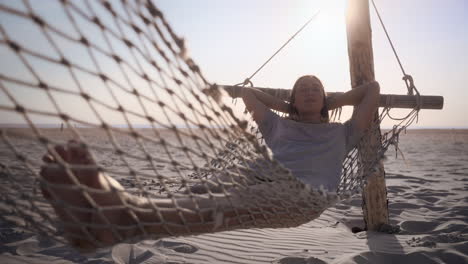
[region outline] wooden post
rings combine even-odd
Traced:
[[[346,16],[349,60],[350,68],[351,82],[352,88],[375,79],[374,72],[372,42],[368,0],[349,0],[347,12]],[[388,224],[388,210],[384,168],[382,161],[377,166],[376,170],[367,175],[367,183],[363,191],[363,209],[364,219],[367,230],[379,230],[382,224]],[[365,164],[376,156],[377,147],[380,143],[381,136],[379,127],[371,127],[372,133],[368,134],[363,142],[358,146],[359,154],[359,159]],[[378,118],[377,111],[374,118]],[[375,126],[375,124],[370,125]]]

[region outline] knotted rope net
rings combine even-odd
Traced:
[[[69,242],[79,247],[100,247],[127,240],[256,227],[291,227],[313,220],[334,203],[362,190],[367,172],[374,169],[390,145],[396,145],[399,133],[415,120],[417,113],[416,109],[390,131],[382,135],[371,162],[361,162],[357,148],[351,151],[343,164],[343,171],[338,191],[331,193],[304,185],[274,159],[255,131],[255,124],[237,115],[224,100],[224,92],[204,79],[198,66],[187,55],[183,39],[177,36],[157,7],[150,1],[72,1],[62,0],[42,2],[24,0],[0,3],[0,51],[3,60],[0,73],[0,110],[3,125],[0,129],[0,217],[38,234]],[[389,112],[384,108],[371,133],[380,133],[378,124]],[[7,125],[21,120],[22,127]],[[42,155],[50,153],[43,162]]]

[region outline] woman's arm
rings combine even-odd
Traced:
[[[245,91],[252,91],[255,97],[266,106],[271,109],[282,112],[287,113],[289,112],[289,104],[286,102],[256,88],[245,87],[239,86],[230,86],[228,87],[224,87],[225,90],[231,97],[236,98],[243,97]]]
[[[269,108],[280,112],[287,113],[289,112],[289,104],[284,101],[273,96],[258,89],[250,88],[245,88],[243,89],[248,89],[252,91],[258,100],[262,102],[264,104]]]
[[[246,107],[248,111],[252,113],[254,120],[258,123],[262,121],[267,110],[267,108],[287,113],[289,107],[288,103],[287,103],[268,94],[256,89],[244,87],[242,90],[242,98]]]
[[[329,110],[335,109],[345,105],[352,105],[356,106],[353,113],[352,119],[356,128],[358,133],[362,133],[366,129],[368,128],[373,119],[374,114],[378,106],[379,101],[380,97],[380,87],[378,82],[374,81],[357,87],[345,93],[331,97],[332,98],[327,98],[327,105]]]

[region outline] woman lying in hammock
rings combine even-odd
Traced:
[[[288,103],[255,89],[246,89],[242,97],[248,111],[252,113],[254,119],[258,125],[266,143],[272,151],[275,159],[291,171],[294,176],[306,184],[317,187],[322,186],[331,191],[336,191],[339,183],[343,161],[347,154],[358,142],[365,129],[370,125],[379,101],[379,87],[377,82],[373,82],[350,91],[341,96],[327,100],[323,85],[319,79],[312,75],[307,75],[298,79],[294,86]],[[352,118],[343,124],[339,123],[329,123],[329,115],[328,111],[344,105],[357,105]],[[281,118],[269,109],[280,111],[288,114],[288,118]]]
[[[82,249],[106,246],[125,240],[151,236],[158,237],[193,234],[238,228],[255,227],[278,227],[297,226],[313,219],[320,215],[321,211],[315,211],[299,193],[289,201],[280,195],[284,185],[267,183],[254,187],[248,192],[233,188],[227,196],[216,197],[199,195],[179,196],[172,194],[165,199],[145,199],[128,194],[118,182],[98,170],[89,152],[79,142],[71,142],[64,146],[58,145],[48,154],[43,157],[43,161],[52,165],[58,162],[74,165],[73,169],[65,169],[60,166],[44,166],[39,174],[47,184],[41,184],[44,197],[49,200],[63,225],[64,235],[74,246]],[[299,78],[294,85],[289,104],[260,91],[243,87],[242,98],[248,110],[252,115],[275,158],[300,182],[317,188],[321,186],[332,191],[337,189],[341,173],[342,163],[348,151],[353,148],[361,136],[371,123],[379,101],[379,86],[376,81],[355,88],[339,96],[327,100],[323,86],[317,77],[308,75]],[[343,124],[328,122],[328,110],[351,104],[357,106],[351,119]],[[269,201],[260,206],[251,200],[255,206],[245,206],[245,201],[254,191],[260,198],[265,191]],[[191,191],[197,194],[207,192],[206,187],[194,186]],[[288,118],[281,118],[269,109],[289,113]],[[242,206],[232,206],[237,200]]]

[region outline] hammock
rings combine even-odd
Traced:
[[[1,127],[0,132],[0,216],[7,221],[13,221],[20,227],[38,234],[83,247],[82,240],[96,248],[128,240],[244,228],[296,226],[317,218],[326,208],[361,191],[366,182],[366,175],[378,165],[389,146],[398,144],[398,135],[416,119],[418,110],[414,110],[391,130],[383,134],[370,163],[361,162],[356,148],[351,151],[344,162],[339,186],[335,193],[305,186],[273,159],[268,149],[259,138],[254,122],[238,117],[225,101],[226,92],[206,80],[193,60],[187,57],[183,39],[176,35],[162,14],[151,1],[123,1],[119,3],[104,1],[65,1],[47,2],[63,10],[59,21],[41,15],[42,6],[31,6],[32,1],[0,3],[0,15],[10,22],[0,27],[0,46],[9,67],[2,66],[0,77],[0,111],[4,120],[12,122],[23,120],[23,128]],[[122,184],[126,190],[111,187],[106,191],[118,195],[123,202],[117,206],[96,203],[92,197],[104,193],[80,181],[79,170],[99,170]],[[67,163],[53,146],[66,144],[70,140],[90,152],[92,163],[83,165]],[[87,203],[87,207],[79,207],[69,201],[44,198],[42,190],[57,198],[57,188],[66,191],[80,193]],[[42,165],[66,170],[68,184],[48,181],[39,175]],[[107,220],[106,215],[114,210],[125,210],[133,219],[125,225],[119,225]],[[163,211],[172,211],[181,217],[174,220],[161,217],[152,222],[141,218],[141,211],[160,216]],[[106,229],[114,234],[115,240],[102,242],[92,234],[95,229]],[[141,197],[149,205],[145,210],[125,201],[127,193]],[[98,214],[99,222],[82,222],[75,216],[80,213]],[[379,124],[388,114],[390,108],[383,108],[372,132],[380,135]],[[55,164],[45,164],[40,157],[48,151],[59,161]],[[19,32],[15,25],[27,26],[33,41]],[[69,216],[69,221],[64,221],[54,213],[53,206]],[[222,219],[216,217],[224,212],[231,212],[230,217]],[[212,229],[204,230],[196,227],[212,223]],[[65,234],[71,227],[81,231],[74,234]],[[137,229],[131,237],[124,235],[129,229]],[[168,201],[168,206],[160,206],[157,199]],[[205,192],[195,192],[193,186],[201,187]],[[151,228],[159,228],[160,233],[150,232]],[[196,217],[197,221],[187,220],[186,216]],[[189,205],[180,202],[184,198]]]

